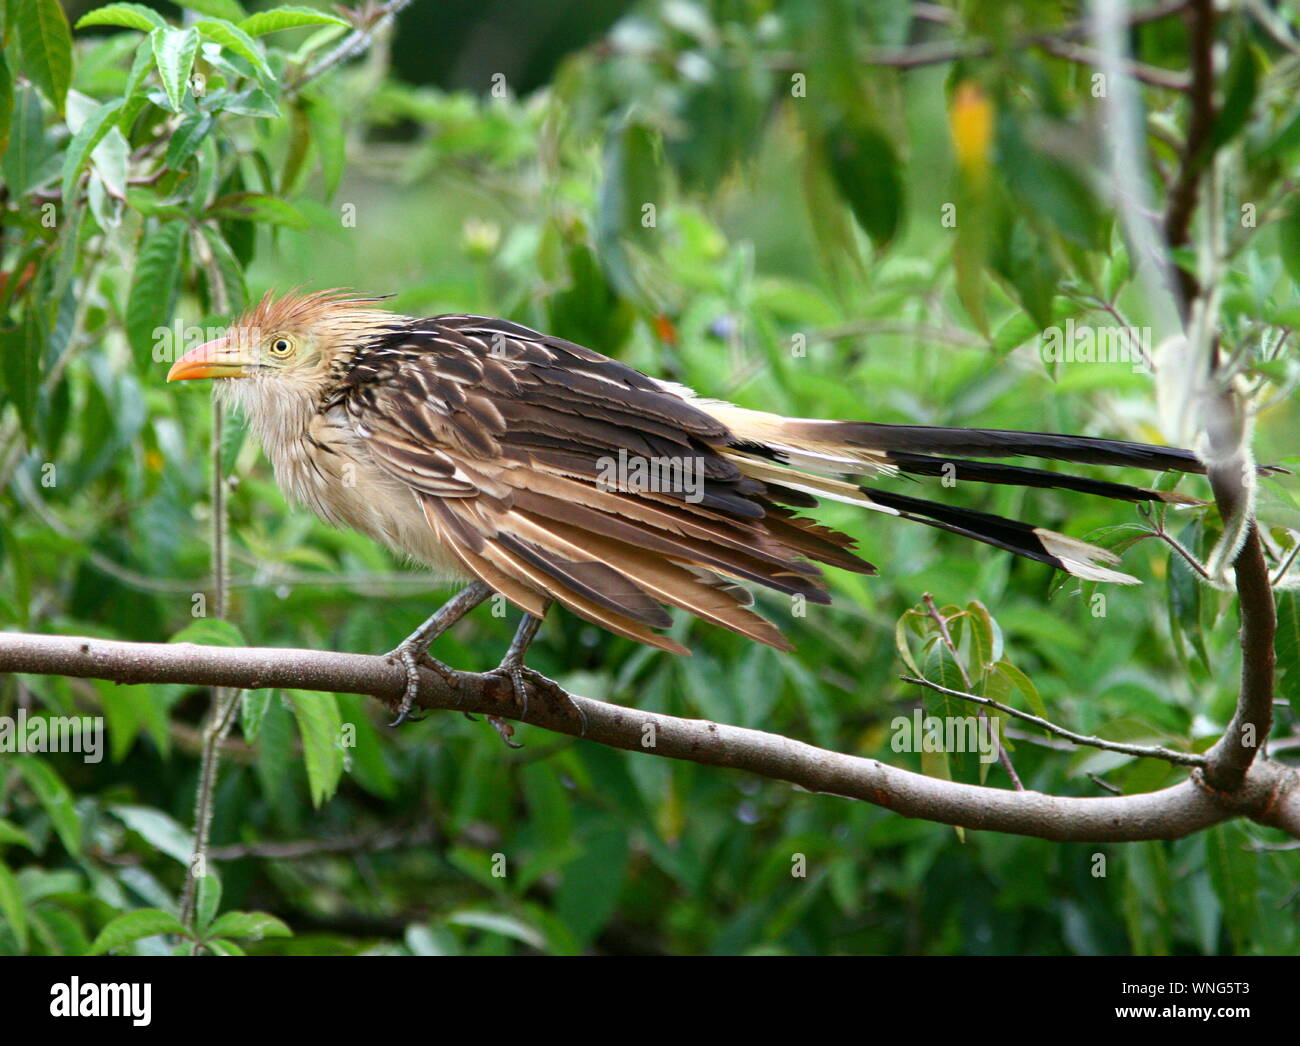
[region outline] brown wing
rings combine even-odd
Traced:
[[[821,603],[830,602],[813,559],[870,573],[873,568],[850,553],[851,540],[773,503],[791,504],[789,496],[743,474],[720,450],[735,442],[725,425],[630,367],[580,346],[501,320],[470,316],[439,316],[392,333],[353,357],[339,396],[378,465],[410,486],[419,498],[428,523],[469,571],[528,612],[541,613],[547,598],[612,631],[664,649],[686,652],[679,644],[650,630],[671,624],[663,605],[674,606],[777,648],[790,646],[772,625],[746,608],[751,601],[734,578]],[[646,483],[656,475],[685,482]]]

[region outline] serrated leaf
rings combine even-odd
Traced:
[[[189,78],[201,40],[199,32],[194,28],[181,29],[163,27],[152,30],[150,37],[156,66],[171,110],[177,113],[181,112],[182,100],[187,92]]]
[[[126,327],[130,346],[146,360],[151,360],[155,329],[166,327],[170,322],[179,287],[187,228],[187,224],[180,221],[164,221],[146,235],[138,251],[126,310]]]
[[[290,690],[284,693],[289,700],[299,727],[311,796],[313,805],[319,807],[334,794],[343,771],[343,762],[340,742],[342,723],[336,699],[333,694],[308,691]]]
[[[10,10],[20,46],[25,70],[30,79],[52,103],[62,116],[64,110],[65,100],[72,74],[72,54],[71,31],[59,0],[23,0]]]
[[[139,30],[147,33],[156,28],[164,27],[168,24],[157,11],[138,3],[123,2],[109,4],[86,13],[77,22],[75,28],[79,30],[86,27],[97,26],[113,26]]]
[[[259,940],[266,937],[293,937],[291,929],[281,920],[267,913],[234,911],[221,915],[208,929],[207,933],[214,937],[227,937],[248,940]]]
[[[348,27],[348,23],[342,19],[311,8],[294,5],[286,5],[263,12],[259,12],[239,22],[239,28],[252,37],[258,37],[272,32],[312,25],[330,25]]]
[[[143,938],[164,934],[187,936],[187,930],[173,914],[157,909],[141,909],[126,913],[114,919],[103,928],[91,946],[90,955],[101,955],[116,950]]]
[[[175,0],[178,6],[204,14],[234,22],[245,18],[247,13],[243,6],[236,0]]]
[[[211,40],[246,60],[265,75],[270,75],[270,70],[266,63],[266,59],[260,48],[250,36],[237,26],[223,20],[205,19],[194,24],[194,28]]]

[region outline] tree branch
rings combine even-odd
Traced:
[[[426,709],[452,709],[500,716],[621,749],[745,771],[797,785],[807,790],[863,800],[901,814],[977,830],[997,831],[1062,841],[1121,841],[1178,838],[1236,816],[1247,816],[1300,838],[1300,774],[1266,758],[1252,763],[1237,790],[1225,793],[1194,778],[1158,792],[1122,797],[1054,797],[1031,791],[1019,792],[948,782],[888,766],[876,760],[832,752],[774,734],[698,720],[688,720],[570,695],[536,674],[528,674],[529,711],[520,717],[510,682],[500,675],[459,672],[438,665],[422,669],[417,705]],[[0,633],[0,670],[94,678],[133,683],[183,683],[244,688],[279,687],[373,695],[394,708],[406,687],[403,666],[384,657],[300,649],[203,647],[190,644],[129,643],[77,637]]]

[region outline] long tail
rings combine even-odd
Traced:
[[[901,494],[841,478],[905,474],[974,482],[1067,490],[1136,503],[1156,502],[1182,506],[1204,503],[1186,494],[978,459],[1026,456],[1080,464],[1133,467],[1147,470],[1204,473],[1205,467],[1191,451],[1123,441],[1048,433],[791,419],[712,401],[696,402],[728,426],[737,438],[726,453],[744,473],[767,484],[772,498],[793,506],[807,506],[810,498],[829,498],[912,520],[1049,564],[1086,580],[1137,584],[1136,579],[1113,568],[1118,559],[1109,551],[1057,532],[981,511]]]

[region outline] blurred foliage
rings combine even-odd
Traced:
[[[1151,377],[1130,363],[1045,363],[1036,348],[1043,328],[1068,322],[1141,327],[1151,322],[1108,197],[1093,70],[1026,42],[1074,24],[1076,4],[979,0],[954,7],[842,0],[651,0],[599,13],[539,88],[521,97],[489,53],[463,75],[476,94],[412,84],[389,70],[390,42],[308,77],[350,30],[337,15],[298,6],[249,13],[238,0],[184,0],[178,8],[116,2],[82,16],[74,31],[56,0],[0,0],[0,235],[0,628],[121,638],[387,651],[444,596],[369,541],[286,508],[257,449],[228,423],[220,452],[230,478],[230,621],[210,618],[210,413],[203,396],[162,383],[171,357],[267,288],[347,286],[389,294],[404,313],[487,312],[545,328],[707,393],[791,415],[1068,431],[1159,441]],[[689,953],[1296,953],[1299,853],[1267,849],[1278,834],[1237,822],[1173,843],[1092,846],[963,832],[768,781],[521,730],[524,750],[508,753],[491,730],[449,713],[391,732],[374,702],[348,695],[250,691],[225,752],[196,927],[179,928],[206,690],[12,675],[0,681],[0,713],[105,715],[107,759],[0,755],[0,951],[75,954],[121,949],[343,953],[666,952]],[[823,518],[857,536],[881,577],[833,576],[834,609],[759,598],[799,647],[785,656],[695,621],[677,621],[696,656],[675,660],[555,613],[529,656],[534,668],[591,697],[773,731],[925,772],[1007,787],[1001,767],[892,751],[890,723],[922,701],[900,672],[960,683],[1088,734],[1205,750],[1232,714],[1238,666],[1232,597],[1203,584],[1161,537],[1166,521],[1085,497],[997,488],[941,494],[1120,548],[1141,589],[1055,587],[1047,568],[925,530],[827,505]],[[1284,463],[1295,453],[1300,212],[1288,198],[1300,165],[1297,16],[1282,6],[1220,20],[1227,66],[1211,148],[1223,225],[1222,339],[1257,398],[1272,402],[1256,428],[1259,459]],[[1163,763],[1056,745],[1025,729],[1009,754],[1027,787],[1064,796],[1151,791],[1183,776]],[[1188,105],[1178,89],[1142,88],[1156,202],[1179,165]],[[514,623],[482,611],[437,644],[438,657],[467,669],[495,664]],[[1300,696],[1300,605],[1281,589],[1279,737],[1295,742]],[[1266,479],[1258,507],[1278,561],[1295,550],[1300,521],[1293,480]],[[1153,69],[1186,69],[1187,28],[1169,16],[1131,29],[1135,57]],[[1217,535],[1213,511],[1189,509],[1167,523],[1183,546],[1203,556]],[[961,56],[904,70],[872,59],[946,44]],[[920,600],[929,591],[952,620],[950,648]],[[478,28],[507,33],[494,6]]]

